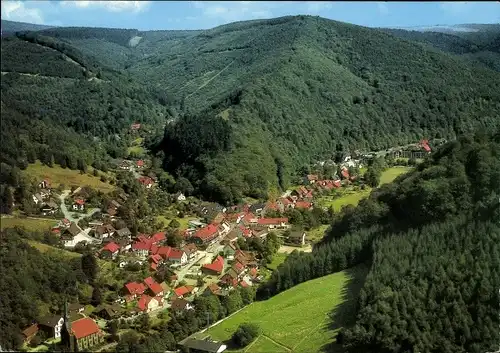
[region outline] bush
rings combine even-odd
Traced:
[[[245,347],[253,341],[258,337],[260,333],[260,329],[258,325],[249,323],[242,323],[238,328],[232,337],[232,341],[239,347]]]

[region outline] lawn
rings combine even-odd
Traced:
[[[41,252],[48,252],[52,251],[58,254],[68,258],[74,258],[79,257],[82,255],[81,254],[74,252],[61,249],[42,243],[32,240],[27,240],[28,243],[33,247],[37,249]]]
[[[329,226],[327,225],[320,225],[320,226],[310,230],[311,231],[306,232],[306,240],[315,243],[322,239],[325,233]]]
[[[380,185],[387,184],[385,183],[390,183],[396,179],[397,177],[410,171],[414,168],[411,167],[397,166],[389,168],[388,169],[383,172],[382,172],[380,180]]]
[[[230,318],[211,328],[200,336],[210,335],[214,340],[223,341],[229,340],[240,323],[258,323],[263,333],[252,346],[241,351],[254,352],[282,351],[305,352],[318,352],[334,340],[337,329],[352,318],[352,312],[345,310],[345,304],[355,302],[354,298],[348,300],[346,293],[351,293],[351,284],[364,277],[366,273],[366,268],[359,268],[355,270],[344,271],[306,282],[296,286],[265,301],[255,302]],[[335,317],[335,330],[330,329],[332,322],[332,310]]]
[[[92,168],[88,166],[88,173],[82,174],[77,170],[72,170],[55,165],[51,168],[42,164],[38,161],[33,164],[29,164],[28,168],[23,172],[38,181],[45,179],[49,179],[53,188],[63,183],[68,190],[73,185],[77,187],[86,185],[106,193],[112,191],[115,187],[107,183],[102,182],[99,177],[87,174],[92,172]],[[110,174],[108,173],[107,177],[109,178]]]
[[[352,190],[347,190],[343,191],[343,193],[340,197],[328,196],[321,197],[319,200],[319,204],[320,206],[329,208],[331,205],[337,213],[341,210],[342,206],[349,205],[357,206],[359,201],[369,196],[371,190],[368,186],[365,190],[360,190],[356,191]]]
[[[57,225],[57,221],[54,219],[30,218],[12,217],[6,217],[2,216],[0,219],[0,229],[11,228],[18,226],[23,228],[29,231],[42,231],[49,230],[53,226]]]
[[[283,263],[288,255],[287,253],[277,253],[273,255],[273,261],[266,266],[268,268],[272,270],[274,270],[282,263]]]
[[[186,217],[182,218],[176,217],[175,218],[180,224],[180,230],[185,230],[189,228],[189,224],[188,226],[189,221],[193,220],[197,220],[200,218],[198,217]],[[156,220],[163,223],[165,227],[169,227],[168,226],[172,220],[163,215],[156,217]]]

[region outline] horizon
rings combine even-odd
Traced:
[[[6,0],[1,3],[2,20],[61,27],[93,27],[127,29],[136,29],[141,31],[158,30],[204,30],[235,22],[303,15],[316,16],[336,21],[374,28],[398,28],[443,27],[470,24],[500,24],[500,3],[496,2],[338,2],[299,1],[295,2],[221,1],[201,2],[197,1],[185,2],[115,1],[16,1]]]

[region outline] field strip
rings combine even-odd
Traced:
[[[283,348],[284,348],[288,351],[292,351],[294,350],[276,341],[270,337],[265,334],[262,334],[262,336],[268,339],[277,345]]]

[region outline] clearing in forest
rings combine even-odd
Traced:
[[[411,167],[397,166],[386,169],[384,172],[382,172],[379,185],[383,185],[384,184],[393,182],[397,177],[410,171],[414,168]]]
[[[45,231],[56,225],[57,221],[54,219],[32,218],[21,217],[9,216],[2,216],[0,220],[0,229],[13,228],[17,226],[23,228],[28,231]]]
[[[256,302],[224,321],[198,336],[209,336],[213,339],[219,341],[226,341],[231,349],[230,338],[241,323],[257,323],[262,330],[262,335],[249,346],[239,351],[252,353],[277,351],[281,352],[309,353],[318,352],[328,346],[335,351],[331,344],[334,340],[338,329],[352,320],[352,306],[361,287],[367,272],[366,267],[359,267],[337,273],[302,283],[265,301]]]
[[[49,179],[53,188],[63,184],[67,190],[72,186],[78,187],[86,185],[106,193],[114,190],[114,186],[111,185],[100,180],[100,177],[97,177],[87,174],[92,172],[92,167],[88,167],[87,173],[83,174],[78,170],[73,170],[55,165],[52,168],[43,164],[39,161],[33,164],[29,164],[27,169],[23,172],[38,181],[45,179]],[[110,172],[105,176],[109,179]],[[103,174],[101,171],[99,174]]]

